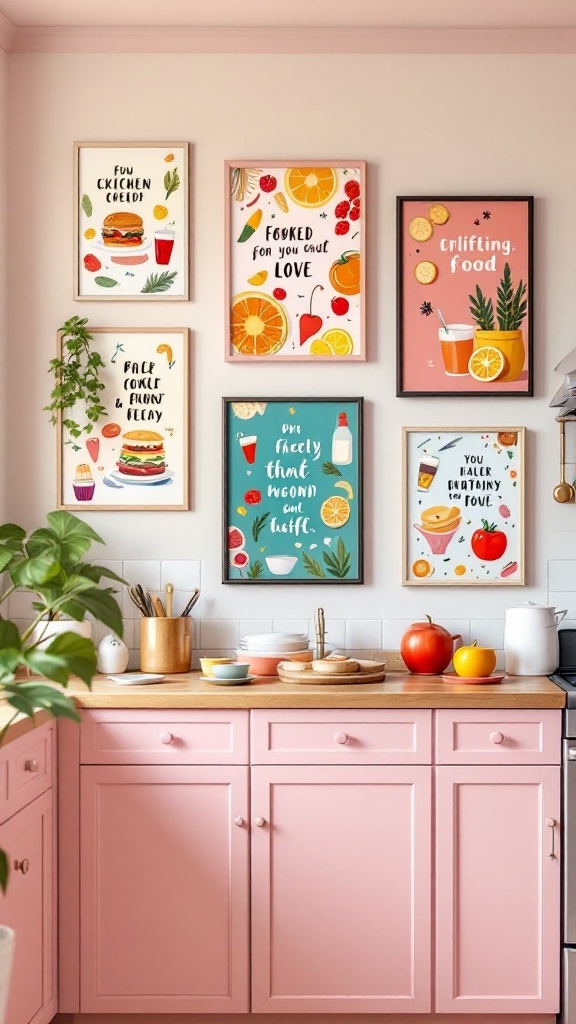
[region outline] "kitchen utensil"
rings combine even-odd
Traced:
[[[140,584],[136,584],[135,589],[142,603],[147,609],[148,616],[155,617],[156,613],[152,603],[150,595],[146,592]]]
[[[279,664],[278,669],[278,675],[281,681],[308,685],[319,685],[352,683],[356,684],[381,682],[386,677],[386,667],[385,663],[368,660],[360,660],[358,671],[351,673],[343,673],[325,674],[314,672],[311,666],[304,672],[285,671]]]
[[[576,492],[573,486],[565,480],[565,424],[564,419],[559,418],[560,428],[560,463],[561,479],[560,483],[556,485],[553,492],[554,500],[560,503],[566,503],[573,502],[576,496]]]
[[[443,315],[439,308],[437,306],[436,311],[443,328],[447,335],[449,331],[447,324]]]
[[[166,612],[159,596],[154,595],[151,598],[154,609],[157,617],[166,617]]]
[[[248,664],[233,663],[231,664],[215,664],[212,670],[214,677],[218,679],[238,679],[245,678],[248,674]]]
[[[270,641],[268,645],[249,645],[240,640],[239,644],[239,649],[255,653],[268,654],[298,652],[309,649],[309,642],[306,640],[301,642],[289,643],[274,643]]]
[[[311,666],[313,671],[324,674],[338,674],[355,672],[359,670],[359,665],[358,661],[344,657],[336,657],[314,661]]]
[[[191,611],[197,602],[200,596],[200,592],[199,588],[195,588],[194,592],[192,596],[181,614],[181,617],[184,617],[190,614]]]
[[[204,677],[212,677],[214,666],[218,664],[234,664],[234,660],[230,658],[200,658],[200,665]]]
[[[450,683],[456,683],[480,685],[485,684],[499,684],[505,677],[505,673],[495,673],[489,676],[475,677],[461,677],[454,673],[446,673],[442,675],[443,681]]]
[[[170,583],[165,584],[166,598],[166,617],[172,617],[172,610],[173,598],[174,586]]]
[[[317,651],[317,659],[320,660],[324,658],[325,650],[325,618],[323,608],[318,608],[315,613],[315,628]]]
[[[506,674],[511,675],[547,675],[555,671],[559,663],[559,644],[557,627],[567,613],[566,609],[557,611],[553,606],[546,606],[528,602],[522,605],[507,609],[505,616],[504,643]]]
[[[140,596],[135,587],[130,586],[128,589],[129,596],[132,601],[141,613],[144,616],[148,616],[149,612],[145,602],[143,602]]]
[[[144,672],[181,673],[190,671],[192,647],[191,637],[192,633],[192,620],[188,618],[147,617],[140,620],[140,667]]]

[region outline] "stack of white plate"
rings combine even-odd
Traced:
[[[309,643],[308,636],[304,633],[272,632],[271,633],[253,634],[247,635],[240,640],[238,650],[245,653],[264,657],[282,654],[283,655],[305,651],[309,649]]]

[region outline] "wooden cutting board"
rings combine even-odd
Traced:
[[[293,682],[308,685],[322,684],[326,685],[364,683],[374,683],[382,681],[386,675],[386,665],[381,662],[363,661],[358,671],[351,673],[336,673],[330,674],[318,672],[309,667],[304,671],[287,671],[278,667],[277,672],[280,679],[285,682]]]

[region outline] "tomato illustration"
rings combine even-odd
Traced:
[[[102,264],[98,258],[92,254],[87,254],[84,258],[84,263],[85,269],[91,272],[95,272],[101,269]]]
[[[272,192],[276,188],[277,184],[277,179],[272,175],[265,175],[261,177],[259,182],[261,190],[266,193]]]
[[[507,539],[506,534],[502,531],[497,529],[496,524],[489,524],[488,521],[483,519],[482,522],[482,528],[475,531],[472,536],[471,541],[472,550],[477,557],[483,561],[493,561],[502,557],[507,547]]]
[[[255,505],[260,503],[262,499],[262,495],[261,492],[255,489],[247,491],[244,497],[246,504],[251,505]]]

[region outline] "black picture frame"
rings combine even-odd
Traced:
[[[434,195],[416,196],[398,196],[396,203],[396,235],[397,251],[396,284],[397,340],[396,352],[397,356],[396,397],[490,397],[515,398],[532,397],[534,393],[534,196],[446,196],[438,193]],[[488,213],[491,205],[504,202],[526,204],[526,227],[528,287],[527,293],[528,303],[525,321],[528,331],[528,341],[525,368],[527,372],[527,380],[525,389],[494,389],[484,392],[477,387],[473,389],[422,389],[405,386],[405,374],[406,352],[404,304],[405,256],[405,203],[441,204],[478,203]],[[494,296],[494,310],[497,302]],[[496,296],[496,282],[495,280],[494,291]]]
[[[364,399],[360,397],[290,397],[241,397],[222,397],[222,583],[252,585],[347,585],[364,583],[364,503],[363,499],[364,445]],[[298,495],[288,499],[296,504],[285,512],[278,495],[270,495],[271,488],[277,489],[274,483],[264,487],[262,481],[278,470],[278,444],[284,435],[277,437],[272,447],[275,462],[261,463],[253,480],[243,460],[251,466],[264,446],[264,460],[271,454],[271,439],[265,432],[254,434],[260,425],[279,432],[279,416],[290,427],[302,427],[297,415],[305,409],[307,415],[303,419],[307,430],[314,423],[315,437],[294,433],[304,447],[292,456],[280,450],[296,473],[310,452],[310,465],[306,464],[305,485],[296,488]],[[347,416],[354,411],[355,419],[345,426],[352,427],[352,463],[332,463],[334,432],[342,412]],[[337,526],[319,525],[318,518],[324,523],[321,512],[327,498],[341,498],[337,511],[347,517]],[[253,443],[254,452],[237,454],[250,445],[245,444],[234,450],[230,441],[240,439],[244,432],[237,430],[244,423],[252,425],[246,440]],[[316,424],[310,413],[313,405],[330,407],[330,419],[324,417]],[[311,521],[314,525],[310,531],[292,535],[293,514],[303,520],[302,530]],[[242,552],[249,558],[244,569],[231,562],[233,551]],[[274,531],[274,522],[288,539],[279,552]],[[264,516],[264,525],[254,527],[255,520]],[[279,515],[289,516],[283,523],[276,522]],[[251,482],[257,486],[244,492]],[[270,406],[277,407],[272,417]],[[231,548],[231,537],[237,544]],[[275,568],[270,568],[269,557]]]

